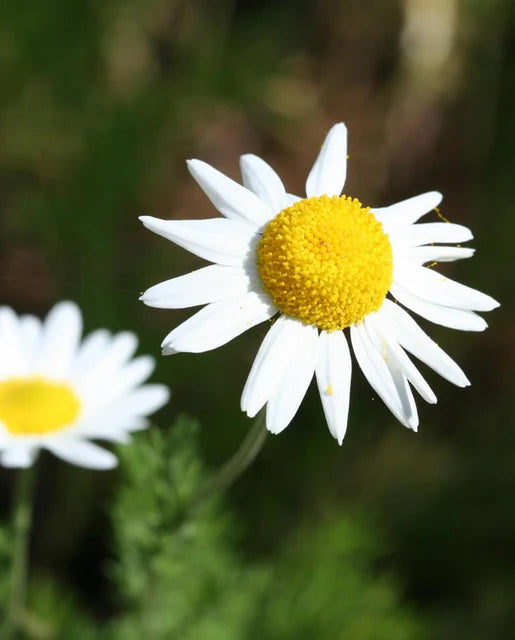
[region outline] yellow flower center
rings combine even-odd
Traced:
[[[355,198],[324,195],[302,200],[283,210],[266,226],[257,248],[257,262],[263,285],[281,312],[328,331],[340,330],[362,320],[366,315],[379,309],[392,283],[393,261],[390,241],[374,215]]]
[[[77,418],[80,408],[80,402],[72,388],[68,384],[52,382],[40,377],[29,377],[25,378],[11,378],[0,383],[0,419],[11,433],[18,435],[38,435],[56,431],[70,424]]]

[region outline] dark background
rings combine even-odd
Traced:
[[[251,424],[239,411],[239,396],[266,325],[262,325],[213,353],[159,358],[160,339],[190,313],[146,308],[138,300],[139,291],[200,266],[201,261],[142,228],[136,217],[143,213],[162,218],[206,218],[217,214],[186,171],[185,158],[198,156],[238,180],[238,155],[249,152],[260,154],[278,170],[290,192],[302,194],[305,178],[328,128],[340,120],[349,127],[349,169],[346,193],[379,207],[434,188],[444,193],[443,215],[474,230],[475,259],[439,267],[454,278],[499,298],[503,307],[487,317],[490,327],[485,334],[463,333],[421,322],[433,338],[463,366],[473,386],[458,390],[429,371],[427,376],[439,398],[436,407],[419,403],[421,424],[418,436],[404,429],[373,394],[355,365],[348,432],[341,449],[328,434],[317,394],[311,389],[297,417],[283,435],[270,438],[256,463],[230,492],[229,501],[239,520],[241,550],[250,558],[267,558],[306,521],[315,521],[326,511],[365,511],[382,533],[386,566],[405,585],[406,597],[432,622],[435,638],[509,638],[514,625],[515,455],[513,421],[513,306],[510,294],[513,269],[515,146],[515,19],[511,0],[255,1],[101,0],[7,0],[0,9],[0,190],[0,300],[19,311],[42,315],[57,301],[67,297],[81,304],[87,328],[131,329],[141,335],[141,351],[159,356],[155,378],[173,388],[173,402],[155,418],[163,429],[182,411],[201,419],[201,450],[213,469],[234,451]],[[35,566],[66,581],[99,619],[112,609],[104,566],[112,551],[106,510],[118,475],[85,472],[43,455],[32,550]],[[0,479],[5,497],[10,490],[13,473],[3,470]]]

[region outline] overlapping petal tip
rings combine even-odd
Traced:
[[[268,401],[266,412],[266,424],[269,431],[274,434],[280,433],[288,426],[298,410],[313,377],[318,358],[318,329],[311,325],[302,325],[301,333],[302,347],[295,352],[277,388]]]
[[[306,191],[307,197],[326,195],[332,196],[341,194],[345,184],[347,168],[347,127],[342,123],[338,123],[331,128],[326,137],[316,160],[308,176],[306,183]]]
[[[473,239],[473,233],[465,226],[452,223],[439,222],[416,224],[403,228],[394,230],[388,234],[393,248],[394,252],[407,247],[415,247],[432,243],[455,243],[466,242]]]
[[[304,335],[303,324],[299,321],[282,314],[270,328],[263,341],[254,360],[241,397],[241,409],[250,417],[254,417],[265,404],[274,394],[284,379],[286,373],[298,350],[302,348],[302,339]]]
[[[167,355],[179,352],[199,353],[211,350],[223,345],[250,328],[272,317],[277,311],[268,295],[264,293],[249,292],[241,295],[207,305],[168,334],[162,342],[163,352]]]
[[[218,211],[227,218],[250,226],[254,229],[260,227],[268,222],[272,212],[265,202],[250,190],[239,184],[205,162],[195,159],[187,160],[188,170]]]
[[[240,157],[240,167],[242,175],[243,185],[259,197],[262,201],[266,203],[270,211],[270,218],[289,205],[286,192],[281,179],[272,167],[259,157],[253,154],[247,154]]]
[[[431,303],[458,309],[476,311],[490,311],[499,306],[498,302],[490,296],[479,291],[450,279],[431,269],[424,267],[411,265],[407,268],[402,268],[394,270],[394,282],[402,287],[407,291]]]
[[[372,334],[371,327],[366,327],[364,323],[351,325],[351,339],[354,352],[360,368],[371,386],[398,420],[405,426],[416,432],[418,427],[418,414],[415,402],[406,377],[396,364],[387,361],[382,353],[375,346],[376,339]]]
[[[475,253],[475,248],[438,245],[432,245],[430,246],[424,246],[408,247],[397,251],[394,259],[396,263],[403,261],[408,261],[420,264],[438,262],[450,262],[462,259],[472,258]]]
[[[379,312],[382,322],[386,322],[388,329],[400,345],[448,381],[460,387],[470,386],[470,382],[458,364],[422,330],[414,319],[398,304],[386,299]]]
[[[256,230],[232,220],[216,218],[201,220],[164,220],[148,216],[140,216],[140,220],[146,228],[171,241],[194,254],[211,262],[229,266],[243,266],[249,254]]]
[[[381,222],[386,233],[390,233],[396,229],[410,225],[418,221],[424,215],[435,209],[439,205],[443,198],[442,193],[435,191],[432,191],[407,199],[386,207],[376,208],[371,209],[377,219]]]

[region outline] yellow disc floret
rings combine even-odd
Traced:
[[[68,384],[54,382],[38,377],[29,377],[25,378],[10,378],[0,383],[0,420],[11,433],[17,435],[39,435],[56,431],[72,423],[78,416],[80,409],[80,402],[72,388]]]
[[[320,196],[302,200],[283,210],[266,226],[257,248],[258,268],[263,285],[281,312],[328,331],[343,329],[363,319],[366,315],[379,309],[392,283],[393,262],[390,241],[374,215],[356,199],[344,196]]]

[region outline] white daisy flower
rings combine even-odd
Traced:
[[[330,130],[306,182],[306,199],[288,194],[278,174],[255,154],[240,157],[243,187],[200,160],[188,160],[189,171],[224,218],[201,220],[162,220],[147,216],[140,217],[145,227],[214,264],[149,288],[141,298],[146,305],[162,308],[180,308],[207,305],[167,335],[162,344],[164,354],[207,351],[219,347],[251,327],[278,315],[261,344],[243,391],[240,408],[252,417],[266,404],[266,424],[270,432],[279,433],[291,422],[315,374],[328,428],[341,445],[346,432],[352,367],[349,346],[344,331],[348,329],[356,360],[373,389],[402,424],[416,431],[419,419],[410,384],[430,403],[436,403],[435,395],[406,352],[412,354],[458,387],[470,384],[460,367],[424,332],[398,302],[428,320],[457,330],[482,331],[488,325],[475,311],[487,311],[499,306],[494,298],[449,279],[423,264],[472,257],[474,249],[448,245],[471,240],[472,234],[465,226],[441,222],[415,224],[422,216],[436,208],[443,197],[437,192],[429,192],[384,208],[369,208],[342,193],[346,178],[347,130],[341,122]]]
[[[104,329],[95,330],[81,342],[82,320],[79,308],[73,302],[61,302],[54,307],[43,322],[31,315],[18,317],[10,307],[0,307],[0,464],[9,467],[29,467],[42,447],[74,465],[97,469],[113,468],[118,461],[112,453],[88,441],[93,438],[125,443],[130,440],[130,432],[148,427],[147,416],[165,404],[169,396],[168,388],[159,384],[141,385],[154,370],[154,360],[147,355],[132,359],[137,346],[137,338],[133,333],[123,332],[113,335]]]

